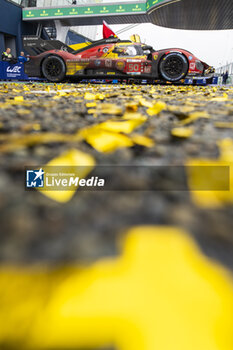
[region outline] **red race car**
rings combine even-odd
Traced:
[[[76,50],[56,40],[43,40],[35,36],[27,36],[23,38],[25,50],[30,54],[30,60],[25,65],[25,73],[30,77],[38,77],[45,78],[51,82],[61,82],[68,78],[76,78],[77,80],[98,78],[125,79],[132,78],[138,80],[145,79],[150,82],[157,80],[169,82],[176,82],[181,81],[188,76],[205,76],[214,72],[214,69],[200,60],[187,50],[172,48],[160,50],[156,50],[146,44],[123,40],[113,37],[83,44],[82,47]]]

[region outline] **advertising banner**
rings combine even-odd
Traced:
[[[101,5],[78,6],[74,6],[47,8],[29,8],[23,9],[23,20],[38,19],[43,19],[54,17],[81,16],[79,17],[88,16],[93,16],[125,14],[145,13],[155,6],[168,0],[149,0],[147,1],[134,3],[128,4],[130,3],[111,4],[107,5],[107,4],[100,6]]]
[[[21,63],[11,64],[7,62],[1,61],[0,64],[0,80],[13,80],[11,79],[20,80],[24,80],[28,79],[28,78],[24,71],[24,65]]]

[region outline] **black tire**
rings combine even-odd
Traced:
[[[63,60],[63,59],[58,56],[53,55],[49,55],[51,56],[46,57],[42,63],[42,73],[45,78],[51,82],[60,82],[65,79],[66,73],[66,66]]]
[[[187,75],[189,67],[188,61],[184,55],[180,53],[173,52],[168,54],[162,58],[159,64],[159,72],[162,78],[167,81],[174,82],[178,81],[182,79]]]

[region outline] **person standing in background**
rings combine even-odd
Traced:
[[[12,60],[11,49],[9,48],[7,48],[5,52],[2,53],[2,61],[5,61],[10,62]]]
[[[18,62],[23,64],[24,63],[28,61],[30,59],[27,57],[25,57],[25,55],[23,51],[22,52],[21,50],[20,55],[18,58]]]
[[[228,76],[229,78],[228,71],[226,71],[226,72],[223,76],[223,84],[226,84],[227,82]]]

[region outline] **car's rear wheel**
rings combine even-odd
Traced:
[[[160,62],[159,65],[159,72],[162,78],[166,80],[167,81],[173,82],[178,81],[182,79],[187,75],[189,66],[188,62],[186,58],[183,54],[174,52],[175,53],[170,53],[163,57]]]
[[[42,73],[44,77],[48,80],[52,82],[60,82],[65,78],[66,72],[66,67],[64,62],[63,59],[57,56],[52,55],[47,57],[46,57],[42,63]]]

